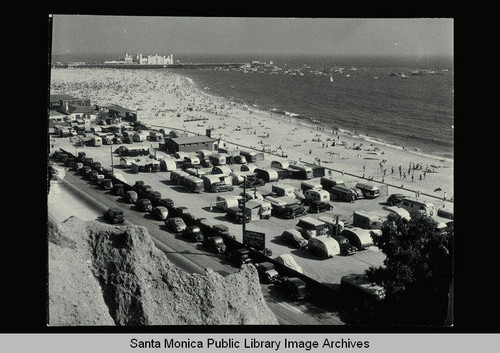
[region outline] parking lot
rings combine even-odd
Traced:
[[[184,187],[176,185],[170,182],[170,172],[140,173],[134,173],[129,169],[121,168],[119,161],[119,155],[111,152],[121,145],[104,145],[100,147],[74,147],[67,138],[55,137],[51,136],[51,144],[54,145],[52,151],[62,148],[75,155],[82,150],[86,155],[101,163],[104,168],[111,170],[111,161],[115,175],[119,174],[125,179],[127,183],[133,185],[137,180],[141,180],[155,190],[160,192],[163,198],[170,198],[175,202],[175,206],[184,206],[189,208],[194,215],[207,218],[210,225],[221,223],[229,227],[230,233],[235,236],[238,241],[242,242],[242,225],[233,223],[227,220],[223,210],[213,207],[217,196],[230,195],[238,195],[244,190],[236,185],[233,191],[217,193],[211,193],[203,192],[198,194],[187,191]],[[294,229],[299,219],[285,219],[272,217],[268,219],[256,220],[246,224],[247,230],[265,233],[266,237],[266,247],[272,250],[272,257],[287,253],[291,254],[306,275],[320,282],[331,284],[339,284],[342,276],[352,273],[362,273],[371,266],[381,266],[386,256],[373,246],[349,256],[337,255],[327,259],[322,259],[315,256],[307,249],[295,249],[283,243],[280,238],[285,229]],[[334,209],[321,213],[307,215],[314,218],[329,216],[334,219],[337,214],[340,220],[352,221],[352,215],[355,210],[369,210],[381,209],[386,198],[380,197],[372,200],[366,199],[358,200],[353,203],[337,201],[331,201]],[[266,185],[257,187],[257,191],[264,195],[270,193],[273,183],[266,183]],[[287,179],[280,182],[300,189],[301,180]],[[266,159],[255,163],[259,167],[268,167],[274,157],[266,155]],[[141,146],[141,142],[125,146]],[[144,142],[144,146],[149,146],[149,142]],[[206,173],[212,168],[205,168]]]

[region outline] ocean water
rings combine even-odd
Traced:
[[[339,65],[311,59],[301,58],[291,62],[282,60],[272,62],[283,70],[273,74],[267,69],[262,72],[244,72],[240,70],[191,69],[173,71],[190,78],[202,89],[209,93],[263,109],[273,109],[299,115],[299,118],[331,128],[339,128],[414,150],[429,154],[451,158],[453,154],[454,138],[453,89],[453,71],[434,70],[440,74],[410,75],[417,68],[355,66],[355,69],[345,65],[343,72],[334,72]],[[293,75],[282,73],[287,70],[292,71],[299,68],[302,74]],[[408,80],[390,73],[407,73]]]
[[[453,72],[450,61],[440,58],[433,60],[418,61],[411,58],[368,58],[346,57],[340,58],[318,57],[254,57],[220,56],[216,57],[198,56],[177,57],[173,58],[182,62],[249,62],[253,60],[270,61],[280,69],[273,73],[270,67],[255,72],[238,69],[168,69],[176,73],[190,78],[200,88],[209,93],[262,109],[273,109],[298,115],[299,119],[332,128],[340,128],[358,134],[425,153],[449,158],[453,158],[454,135]],[[437,74],[410,75],[411,71],[420,69],[434,69]],[[406,73],[408,80],[390,73]],[[83,56],[74,60],[93,61]],[[105,59],[118,59],[110,55]],[[339,67],[345,68],[339,73]]]

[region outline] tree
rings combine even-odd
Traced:
[[[386,291],[384,302],[380,308],[383,312],[378,314],[383,315],[390,324],[415,325],[441,325],[445,321],[447,310],[447,301],[452,277],[453,261],[453,230],[444,232],[437,229],[437,222],[431,218],[424,215],[407,220],[392,214],[384,223],[382,229],[382,235],[374,237],[374,244],[379,247],[386,256],[383,266],[377,268],[371,267],[366,274],[370,280],[383,286]]]

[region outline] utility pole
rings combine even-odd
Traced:
[[[114,172],[113,159],[113,153],[112,146],[110,146],[111,156],[111,163],[112,173],[114,176]]]
[[[244,180],[243,184],[243,214],[242,231],[242,235],[243,237],[246,229],[245,215],[246,217],[246,185],[247,177],[245,176],[243,176]]]

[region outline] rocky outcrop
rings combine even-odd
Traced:
[[[277,319],[267,306],[262,295],[256,271],[253,266],[245,266],[237,273],[224,277],[210,270],[202,274],[189,274],[179,269],[166,258],[165,254],[155,247],[145,227],[136,226],[112,226],[92,221],[84,221],[72,217],[62,223],[49,228],[49,325],[189,325],[213,325],[278,324]]]

